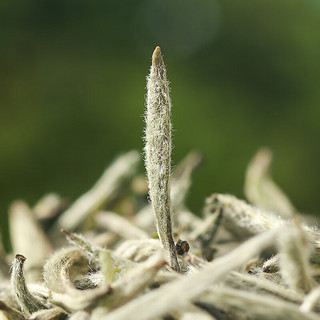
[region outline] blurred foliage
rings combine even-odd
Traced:
[[[318,165],[320,153],[320,127],[319,123],[320,81],[320,6],[318,0],[252,1],[240,2],[236,0],[137,0],[133,1],[38,0],[21,1],[1,0],[0,5],[0,37],[1,41],[0,62],[0,153],[1,191],[0,196],[1,224],[4,231],[8,204],[14,199],[22,198],[32,204],[45,193],[52,191],[75,198],[88,189],[117,154],[132,148],[142,150],[145,81],[154,47],[160,45],[165,56],[172,91],[174,132],[174,164],[193,148],[203,152],[206,160],[195,176],[189,204],[196,213],[201,213],[205,197],[214,192],[227,192],[243,197],[243,177],[248,162],[260,146],[268,146],[275,151],[274,176],[300,211],[314,213],[319,211],[320,169]]]

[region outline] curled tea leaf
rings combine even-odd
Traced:
[[[80,250],[76,248],[67,248],[61,250],[57,252],[48,260],[44,266],[43,273],[43,277],[47,288],[53,291],[60,293],[68,292],[71,294],[77,291],[78,288],[82,289],[91,288],[95,285],[91,283],[76,281],[82,279],[83,275],[87,274],[90,270],[89,265],[89,261],[85,254]]]

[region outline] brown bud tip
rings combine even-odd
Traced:
[[[74,234],[69,232],[64,229],[60,229],[60,232],[64,234],[67,239],[71,239],[71,240],[75,239],[75,238]]]
[[[161,57],[161,50],[159,46],[157,46],[154,51],[152,57],[152,66],[154,66],[154,67],[158,65],[159,64],[159,60]]]
[[[62,233],[67,237],[68,237],[72,238],[73,236],[73,234],[69,232],[64,229],[60,229],[61,234]]]
[[[16,254],[15,258],[20,261],[23,262],[26,260],[26,257],[20,254]]]

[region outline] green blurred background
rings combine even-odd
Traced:
[[[173,162],[177,162],[193,148],[202,151],[205,158],[203,166],[197,171],[189,199],[189,206],[197,213],[201,212],[205,197],[214,192],[231,193],[243,198],[243,184],[245,168],[253,155],[260,146],[269,146],[276,155],[272,174],[302,212],[316,213],[319,209],[320,169],[319,165],[320,145],[319,105],[320,99],[320,0],[270,0],[266,1],[212,0],[133,0],[112,1],[85,0],[1,0],[0,5],[0,171],[0,193],[1,227],[5,230],[8,204],[15,199],[22,198],[32,205],[45,193],[55,191],[64,196],[75,198],[92,186],[104,169],[117,154],[132,149],[142,150],[145,79],[148,72],[154,47],[160,44],[166,61],[172,94],[173,107],[174,139]]]

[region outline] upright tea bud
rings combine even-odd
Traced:
[[[147,172],[150,198],[155,216],[158,234],[170,262],[171,267],[176,271],[180,270],[176,254],[175,246],[172,234],[171,203],[170,198],[171,153],[171,104],[169,96],[169,89],[165,67],[159,45],[153,52],[150,74],[147,80],[146,114],[145,117],[146,124],[145,135],[145,164]]]

